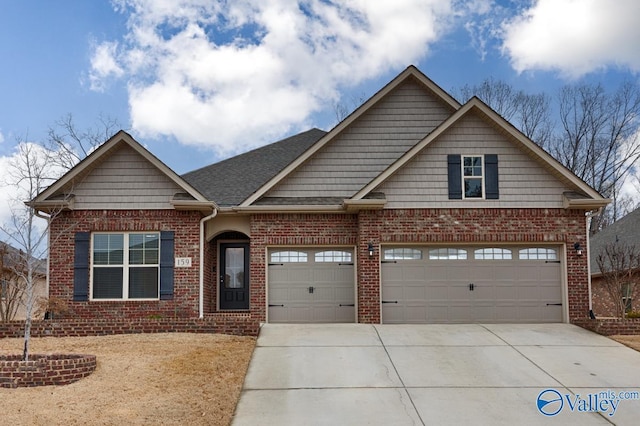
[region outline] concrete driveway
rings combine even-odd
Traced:
[[[604,424],[637,425],[640,418],[640,353],[609,339],[568,324],[504,325],[373,325],[358,324],[286,325],[266,324],[261,330],[232,425],[335,425],[526,424]]]

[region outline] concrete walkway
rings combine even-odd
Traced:
[[[618,400],[617,395],[620,391],[640,392],[640,353],[607,338],[568,324],[504,325],[371,325],[358,324],[285,325],[267,324],[262,327],[232,424],[236,426],[247,425],[424,425],[465,424],[469,425],[528,424],[596,425],[601,424],[637,425],[640,418],[640,400]],[[546,416],[538,410],[538,400],[543,411],[554,416]],[[600,412],[584,412],[590,409]]]

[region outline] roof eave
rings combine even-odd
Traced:
[[[357,212],[361,210],[379,210],[383,209],[387,202],[387,199],[345,199],[343,202],[343,206],[347,212]]]
[[[174,208],[175,210],[184,211],[199,211],[205,213],[212,213],[217,209],[215,203],[211,202],[206,202],[194,200],[171,200],[170,203]]]
[[[613,200],[604,198],[600,199],[586,198],[575,199],[571,199],[563,195],[563,207],[566,209],[593,210],[599,209],[609,204]]]

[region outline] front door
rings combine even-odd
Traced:
[[[220,243],[220,275],[219,279],[220,299],[220,310],[226,310],[249,309],[249,243]]]

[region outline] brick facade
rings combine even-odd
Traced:
[[[614,305],[614,301],[602,282],[602,278],[598,277],[596,278],[592,278],[592,296],[593,310],[597,318],[598,317],[618,317],[617,309]],[[640,311],[640,284],[636,284],[631,295],[631,306],[633,311]],[[640,271],[634,275],[636,282],[640,282]]]
[[[199,222],[202,217],[201,213],[170,210],[93,210],[63,212],[53,220],[50,226],[51,243],[50,258],[50,276],[49,295],[67,302],[69,310],[65,316],[69,318],[105,318],[109,319],[148,318],[191,318],[199,316]],[[174,296],[172,300],[145,301],[73,301],[74,261],[74,236],[76,232],[144,232],[175,231],[175,243],[174,252],[176,257],[189,257],[193,260],[191,268],[175,268],[174,273]]]
[[[154,211],[88,211],[66,212],[54,220],[51,226],[52,240],[50,294],[68,302],[70,310],[66,317],[71,318],[125,320],[198,318],[199,310],[199,222],[202,216],[198,213],[168,210]],[[381,322],[380,301],[380,245],[407,243],[432,244],[520,244],[553,243],[570,247],[576,242],[585,243],[585,217],[583,211],[557,209],[399,209],[395,210],[365,210],[355,214],[339,213],[254,214],[251,218],[250,263],[250,312],[245,313],[254,323],[266,321],[267,248],[278,246],[334,246],[357,247],[357,321],[363,323],[377,323]],[[175,257],[192,257],[192,268],[175,268],[174,299],[153,301],[102,301],[73,302],[73,234],[79,231],[157,231],[170,230],[175,231]],[[568,250],[566,267],[568,283],[568,305],[570,321],[588,316],[587,256],[579,256],[572,250]],[[214,268],[217,263],[217,248],[215,240],[205,245],[204,313],[216,313],[217,284]],[[374,256],[369,257],[368,251],[369,242],[375,246]]]

